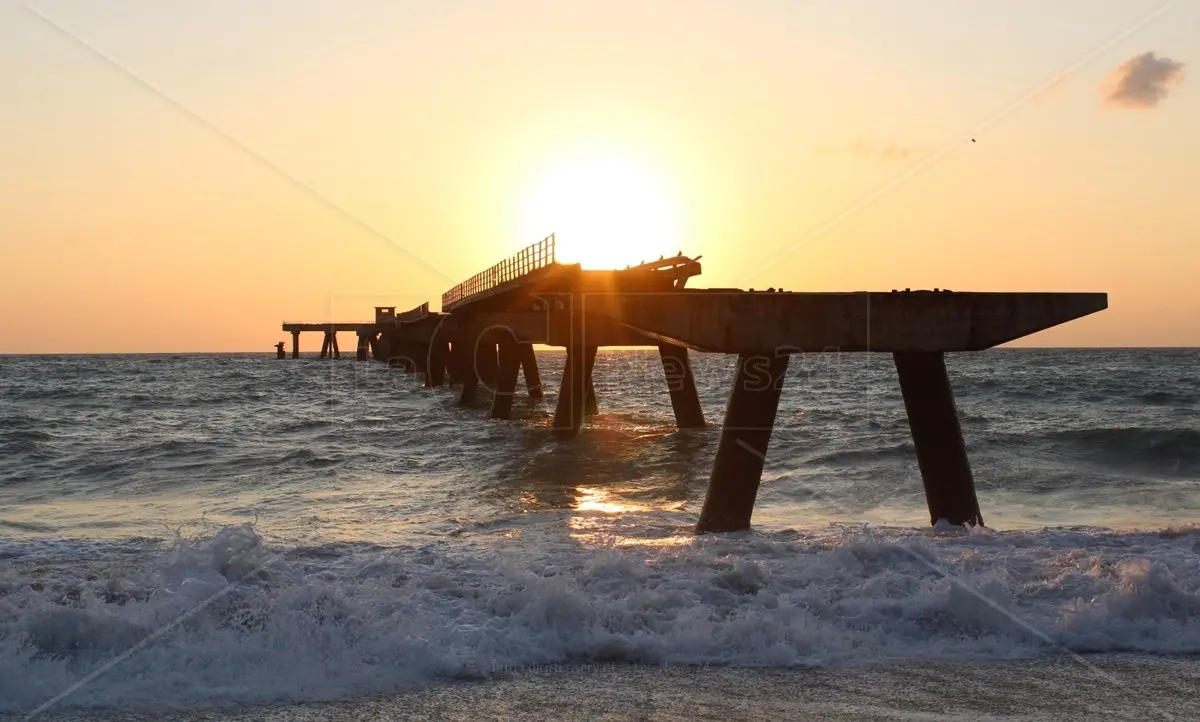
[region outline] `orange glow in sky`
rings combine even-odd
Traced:
[[[416,307],[532,242],[555,232],[561,260],[614,268],[678,252],[704,256],[704,273],[688,285],[823,291],[937,287],[957,290],[1109,292],[1109,310],[1021,340],[1020,345],[1079,346],[1200,345],[1200,220],[1194,199],[1200,184],[1200,96],[1190,78],[1200,37],[1200,3],[1178,3],[1158,16],[1159,0],[1096,4],[1093,0],[899,3],[882,0],[758,0],[752,3],[506,0],[389,2],[129,0],[120,8],[82,0],[0,3],[0,259],[0,353],[270,351],[284,321],[369,321],[373,305]]]

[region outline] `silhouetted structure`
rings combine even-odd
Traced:
[[[721,532],[748,529],[790,356],[807,352],[885,352],[893,354],[932,522],[983,523],[943,354],[986,349],[1107,308],[1107,295],[1100,293],[956,293],[949,290],[830,293],[685,288],[689,279],[702,273],[699,259],[680,255],[618,270],[589,270],[555,261],[553,235],[446,292],[440,313],[429,312],[427,304],[398,316],[393,308],[377,307],[375,324],[284,324],[293,334],[293,357],[297,357],[299,331],[322,329],[337,358],[335,330],[354,330],[359,336],[358,359],[374,358],[425,376],[426,387],[459,384],[459,404],[474,405],[483,389],[490,392],[490,418],[509,419],[521,370],[530,399],[543,396],[534,344],[566,348],[566,360],[552,424],[553,435],[567,440],[599,409],[592,377],[599,346],[657,346],[678,428],[705,426],[688,351],[737,354],[733,384],[697,532]]]

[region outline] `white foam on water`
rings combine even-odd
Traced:
[[[208,539],[181,540],[171,548],[133,554],[117,545],[5,546],[0,555],[0,712],[30,711],[166,625],[174,628],[66,698],[61,705],[159,709],[276,701],[310,701],[403,690],[445,678],[481,677],[527,665],[599,661],[756,666],[845,665],[886,661],[1019,658],[1060,650],[1200,653],[1200,532],[1191,528],[1132,534],[1083,529],[931,535],[922,530],[837,527],[816,531],[700,537],[678,546],[591,548],[563,545],[442,543],[390,549],[360,547],[278,548],[268,545],[252,527],[228,527]]]

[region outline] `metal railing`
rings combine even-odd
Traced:
[[[442,296],[442,307],[444,311],[447,306],[525,275],[537,269],[546,267],[555,263],[555,235],[551,234],[540,241],[525,248],[513,256],[474,276],[446,292]]]

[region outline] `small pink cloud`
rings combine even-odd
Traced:
[[[1102,88],[1104,102],[1110,106],[1142,109],[1153,108],[1166,98],[1171,90],[1182,82],[1184,64],[1170,59],[1158,57],[1153,50],[1128,58],[1112,70],[1106,78]]]

